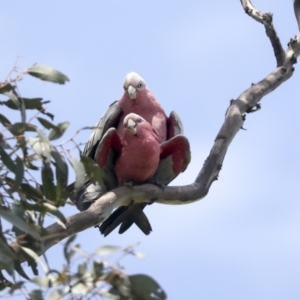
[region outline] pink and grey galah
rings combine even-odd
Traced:
[[[123,121],[128,114],[133,113],[138,114],[150,124],[158,143],[162,143],[178,135],[183,133],[183,127],[179,116],[173,111],[168,118],[161,106],[148,88],[144,79],[134,72],[126,74],[123,85],[124,92],[120,100],[114,102],[96,125],[96,128],[91,135],[86,145],[82,154],[95,160],[95,154],[105,135],[112,127],[122,138],[124,131]],[[113,169],[115,156],[110,153],[107,158],[107,162],[104,167],[103,184],[95,184],[87,180],[85,186],[72,200],[81,211],[86,209],[97,199],[103,194],[119,185],[115,170]],[[100,226],[100,231],[105,235],[112,231],[117,225],[122,223],[119,233],[126,231],[135,222],[145,234],[149,234],[151,230],[151,226],[142,209],[147,205],[142,204],[136,204],[131,207],[120,207],[114,211],[108,219]],[[173,155],[169,154],[164,157],[160,156],[159,164],[153,178],[161,184],[169,184],[184,168],[177,172],[178,166],[173,160],[183,154],[175,151]],[[146,223],[150,225],[143,228],[139,226],[139,222]],[[170,146],[164,146],[170,151]],[[176,172],[172,169],[175,165]]]
[[[119,135],[118,130],[114,128],[110,128],[103,137],[98,146],[94,157],[95,161],[101,169],[108,167],[113,167],[116,176],[118,187],[128,183],[141,184],[150,181],[158,168],[160,159],[161,149],[155,133],[151,125],[147,121],[137,114],[131,113],[123,119],[123,132],[122,137]],[[114,164],[110,166],[111,155],[113,155]]]
[[[159,142],[162,142],[174,136],[179,133],[182,133],[182,124],[178,115],[172,111],[168,119],[161,106],[154,96],[148,88],[145,81],[141,76],[134,72],[130,72],[125,77],[123,84],[124,92],[122,96],[119,100],[112,103],[107,111],[95,126],[97,129],[94,130],[84,148],[83,155],[93,157],[98,144],[104,134],[109,128],[113,127],[117,128],[119,134],[122,136],[123,130],[123,121],[126,115],[130,113],[135,113],[143,117],[148,122],[151,124],[157,135]]]
[[[190,161],[190,149],[188,139],[182,135],[178,135],[162,143],[159,143],[155,132],[151,125],[147,121],[137,114],[131,113],[125,117],[123,137],[120,138],[116,129],[112,128],[108,130],[99,144],[95,156],[95,160],[101,169],[108,170],[112,166],[108,158],[115,157],[114,169],[117,179],[119,185],[128,184],[140,184],[148,182],[161,185],[166,185],[171,181],[179,174],[185,170]],[[122,224],[118,233],[124,233],[134,222],[147,236],[152,230],[151,225],[143,212],[146,202],[125,207],[121,207],[114,211],[108,219],[103,222],[99,228],[101,232],[106,236],[119,225]]]

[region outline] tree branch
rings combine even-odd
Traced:
[[[290,41],[288,48],[284,53],[276,56],[277,62],[281,66],[275,68],[269,75],[240,94],[238,98],[231,101],[230,105],[225,114],[225,120],[216,138],[213,146],[207,158],[194,183],[184,186],[175,186],[162,189],[157,186],[150,184],[146,184],[130,188],[125,186],[115,189],[105,194],[94,203],[87,210],[68,217],[64,228],[60,225],[56,223],[51,225],[46,228],[47,235],[42,242],[42,248],[36,252],[40,255],[44,253],[51,247],[65,238],[85,230],[86,229],[102,222],[110,215],[114,208],[126,205],[130,205],[134,198],[134,203],[147,202],[155,202],[167,204],[184,204],[194,202],[203,198],[208,194],[210,186],[217,178],[219,173],[228,148],[231,142],[243,124],[244,120],[244,114],[253,111],[263,97],[274,90],[293,75],[293,65],[296,61],[296,57],[300,55],[300,34]],[[268,28],[272,28],[273,35],[268,35],[276,49],[282,47],[271,22],[265,20],[262,13],[255,9],[250,1],[245,1],[241,0],[243,7],[251,17],[265,25],[268,34]],[[18,246],[17,241],[11,244],[21,261],[25,260]],[[267,26],[264,22],[269,22]]]
[[[273,48],[277,63],[277,67],[282,66],[285,60],[285,52],[282,46],[279,38],[273,25],[272,18],[273,20],[273,15],[270,13],[263,13],[256,9],[252,4],[250,0],[241,0],[241,3],[246,13],[254,19],[265,26],[266,33],[270,40]]]
[[[294,11],[298,25],[299,31],[300,29],[300,0],[293,0],[294,4]]]

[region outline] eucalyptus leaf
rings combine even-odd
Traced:
[[[24,165],[22,160],[17,156],[15,162],[11,159],[11,158],[5,151],[1,146],[0,149],[0,153],[1,159],[8,169],[15,174],[15,178],[14,183],[10,192],[16,191],[22,182],[24,175]]]
[[[14,109],[20,110],[21,106],[21,105],[18,98],[15,94],[8,92],[3,94],[5,95],[12,101],[6,101],[6,104],[3,101],[2,103],[4,104],[8,107]]]
[[[87,257],[85,258],[90,258],[90,255],[84,251],[80,248],[80,244],[75,244],[77,245],[73,246],[71,244],[70,248],[81,255],[82,256]]]
[[[39,201],[43,199],[43,195],[40,189],[32,187],[32,186],[26,183],[21,183],[18,190],[19,192],[25,194],[28,199],[31,199],[35,201]],[[15,186],[16,185],[15,180],[9,177],[5,177],[5,180],[7,184],[11,187]]]
[[[50,131],[49,136],[49,140],[54,140],[60,138],[65,132],[69,126],[70,124],[70,122],[66,121],[67,122],[60,123],[54,128]]]
[[[72,155],[71,161],[74,169],[76,173],[75,188],[76,190],[80,190],[84,185],[85,181],[85,170],[84,165],[80,162],[74,157]]]
[[[88,263],[84,262],[80,264],[79,264],[77,268],[77,273],[81,275],[83,277],[87,271],[87,264]]]
[[[3,135],[0,131],[0,146],[4,151],[4,149],[8,149],[11,150],[12,148],[5,140]]]
[[[46,104],[50,102],[49,100],[43,100],[43,98],[21,98],[23,101],[26,109],[36,109],[40,110],[43,109],[43,104]]]
[[[33,250],[29,248],[21,246],[19,246],[20,248],[21,249],[34,259],[34,261],[38,262],[41,267],[45,273],[49,271],[49,268],[47,266]]]
[[[15,109],[14,107],[15,105],[16,109],[20,110],[21,114],[21,120],[24,124],[26,120],[26,114],[24,101],[16,95],[14,93],[6,92],[8,93],[3,93],[8,97],[9,97],[13,104],[12,103],[10,108]],[[8,104],[7,106],[9,107]],[[9,103],[8,101],[7,103]]]
[[[5,101],[0,101],[0,105],[5,105],[7,107],[11,109],[18,110],[19,110],[19,106],[18,104],[14,104],[16,103],[10,99]],[[6,95],[8,94],[6,93],[5,93]],[[10,94],[12,93],[7,93]]]
[[[52,120],[54,116],[52,114],[48,113],[46,113],[44,108],[43,105],[48,103],[51,101],[47,100],[43,100],[42,98],[22,98],[20,97],[18,98],[19,100],[20,98],[24,105],[26,110],[29,109],[36,109],[40,111],[42,113],[48,115]],[[10,99],[6,101],[0,101],[0,105],[4,105],[11,109],[18,110],[20,110],[20,106],[19,103],[16,103]],[[9,96],[11,94],[10,92]]]
[[[13,274],[14,266],[14,260],[16,257],[14,253],[11,249],[3,239],[3,235],[0,239],[0,262],[4,267],[9,274],[11,275]]]
[[[66,223],[61,221],[60,219],[56,218],[56,223],[60,225],[63,229],[67,230]]]
[[[39,170],[39,167],[38,167],[31,163],[31,161],[27,160],[25,161],[25,165],[28,169],[35,170]]]
[[[49,142],[44,142],[40,140],[42,139],[38,137],[36,138],[29,138],[29,140],[28,141],[34,151],[40,156],[41,156],[45,163],[50,163],[51,159],[51,153],[50,155],[51,149]]]
[[[12,285],[11,286],[9,293],[12,295],[14,292],[14,291],[18,290],[23,287],[23,286],[25,282],[23,281],[19,281],[14,284]]]
[[[6,126],[11,125],[11,123],[4,115],[0,114],[0,121],[3,126],[8,127]]]
[[[9,83],[0,83],[0,94],[4,94],[13,90],[15,88]]]
[[[69,247],[70,245],[76,238],[77,236],[75,235],[77,234],[73,235],[67,239],[66,244],[65,242],[65,247]]]
[[[36,132],[37,132],[39,137],[42,143],[43,142],[49,144],[49,140],[47,136],[43,131],[38,128],[36,128]]]
[[[93,264],[93,270],[94,274],[96,277],[100,277],[104,274],[105,268],[104,269],[104,264],[101,262],[94,261]]]
[[[81,155],[81,161],[85,167],[86,173],[91,181],[94,183],[99,183],[100,186],[104,186],[103,177],[104,179],[104,171],[96,164],[94,160],[89,157]]]
[[[39,286],[40,287],[47,288],[51,287],[51,282],[48,277],[49,276],[37,276],[30,280],[32,281],[30,282],[32,282]]]
[[[57,129],[58,131],[57,127],[58,126],[56,126],[52,123],[45,119],[40,117],[37,117],[38,121],[47,129]]]
[[[42,186],[42,191],[45,197],[50,200],[53,201],[55,201],[56,197],[56,187],[54,183],[53,171],[49,164],[45,163],[42,168],[41,172],[43,185]]]
[[[131,295],[131,284],[129,279],[128,276],[123,273],[117,273],[114,271],[111,272],[106,274],[107,278],[109,278],[109,282],[112,286],[112,289],[108,292],[112,293],[113,291],[123,297],[120,299],[145,299],[143,298],[132,298]]]
[[[66,219],[64,215],[57,209],[58,208],[48,203],[43,203],[43,205],[46,211],[51,214],[55,216],[62,222],[65,224],[66,223]]]
[[[66,162],[64,157],[59,153],[56,151],[51,151],[51,154],[55,162],[56,180],[56,198],[57,202],[56,202],[58,206],[63,205],[68,197],[67,183],[68,179],[68,166]]]
[[[64,293],[62,289],[54,289],[56,290],[52,290],[48,296],[48,300],[56,300],[64,298],[62,297],[64,294]]]
[[[18,189],[22,182],[24,175],[24,165],[22,160],[17,155],[16,160],[16,170],[15,174],[16,174],[15,180],[15,184],[13,188],[13,191],[16,191]]]
[[[52,150],[51,153],[52,157],[53,157],[57,167],[62,173],[67,174],[68,172],[68,167],[66,162],[64,156],[60,154],[60,153],[55,150]]]
[[[20,103],[21,119],[21,120],[24,124],[26,121],[26,111],[24,102],[22,98],[18,98],[18,99]]]
[[[35,228],[26,223],[24,220],[16,215],[10,210],[6,208],[2,207],[0,207],[0,216],[4,218],[4,219],[12,224],[24,232],[25,232],[32,236],[33,238],[37,239],[41,238],[40,237],[39,233],[35,230]]]
[[[80,282],[76,284],[72,287],[72,293],[77,294],[82,294],[84,296],[90,291],[91,287],[90,287],[86,284]]]
[[[30,300],[44,300],[43,293],[43,291],[41,290],[33,290],[29,292]]]
[[[51,82],[56,83],[63,84],[67,81],[69,81],[69,78],[65,75],[59,71],[51,67],[43,65],[35,65],[28,69],[27,68],[27,73],[42,80]]]
[[[97,249],[94,253],[98,255],[107,255],[120,250],[122,248],[118,246],[114,246],[106,245],[108,246],[103,246]]]
[[[18,135],[22,135],[25,131],[29,131],[31,132],[36,131],[37,127],[33,125],[28,123],[18,122],[13,124],[9,126],[7,126],[7,127],[12,134],[16,136]]]
[[[12,159],[11,158],[1,146],[0,148],[0,153],[1,159],[5,165],[11,172],[16,173],[16,165]]]
[[[138,299],[151,300],[155,299],[159,300],[163,300],[167,299],[167,295],[166,294],[160,286],[154,279],[147,275],[142,274],[139,274],[135,275],[129,276],[129,278],[131,285],[131,291],[133,298],[134,299]]]
[[[69,238],[68,238],[66,242],[63,250],[65,258],[68,261],[66,262],[70,262],[70,260],[75,253],[75,251],[74,250],[70,250],[70,246],[73,241],[75,240],[76,236],[77,235],[74,235]]]
[[[20,275],[24,278],[28,280],[30,280],[30,279],[25,272],[21,265],[21,263],[19,263],[16,259],[14,262],[14,267],[15,271],[17,271],[19,275]]]

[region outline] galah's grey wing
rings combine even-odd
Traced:
[[[160,163],[156,172],[154,175],[154,178],[157,183],[164,185],[168,185],[172,181],[181,173],[185,171],[187,167],[191,160],[191,155],[189,141],[185,136],[181,135],[177,135],[172,138],[161,144],[161,148]]]
[[[86,210],[91,204],[93,202],[109,190],[111,186],[116,187],[114,178],[113,180],[114,172],[113,171],[112,154],[110,154],[107,160],[106,170],[103,173],[104,177],[102,181],[106,184],[104,185],[101,183],[94,183],[88,178],[87,178],[83,187],[76,192],[74,188],[74,183],[70,184],[68,188],[71,200],[76,206],[80,211]],[[86,144],[82,154],[91,158],[94,160],[95,158],[95,154],[99,145],[99,144],[107,130],[113,127],[117,127],[122,113],[122,110],[118,102],[119,101],[114,101],[109,107],[106,113],[104,114],[96,125],[94,130],[90,136]]]
[[[117,127],[122,113],[122,110],[118,102],[119,101],[114,101],[109,107],[106,113],[101,117],[99,121],[96,125],[94,130],[90,136],[87,142],[83,151],[82,155],[90,157],[94,159],[94,157],[97,147],[98,144],[108,129],[112,127]]]

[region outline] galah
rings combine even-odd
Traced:
[[[94,158],[99,167],[104,171],[103,173],[109,172],[110,173],[115,172],[117,181],[114,186],[110,186],[111,189],[126,184],[140,184],[150,182],[158,168],[161,152],[161,148],[156,133],[148,122],[140,116],[131,112],[123,119],[123,133],[121,138],[116,128],[109,128],[98,145]],[[149,234],[152,230],[150,223],[141,209],[135,213],[134,221],[137,225],[145,234]]]
[[[150,123],[155,131],[159,142],[163,142],[170,137],[171,132],[169,132],[167,122],[171,119],[175,119],[173,111],[168,119],[161,106],[154,96],[148,88],[145,81],[141,76],[134,72],[130,72],[125,77],[123,84],[124,92],[122,96],[119,100],[112,103],[107,111],[96,125],[96,128],[91,135],[83,151],[83,155],[89,156],[93,158],[98,144],[104,134],[109,128],[113,127],[117,128],[118,133],[122,136],[123,130],[123,121],[126,115],[130,113],[135,113],[143,117],[146,121]]]
[[[110,158],[115,157],[115,163],[114,168],[119,186],[125,183],[140,184],[150,182],[166,185],[176,177],[177,175],[185,170],[190,161],[190,150],[188,140],[182,135],[178,135],[169,140],[159,144],[155,132],[150,124],[139,115],[131,113],[124,118],[124,130],[122,140],[119,136],[116,129],[112,128],[108,130],[99,144],[95,156],[95,160],[101,169],[107,169],[111,168]],[[122,223],[119,233],[124,233],[134,222],[147,236],[152,230],[151,226],[142,209],[148,204],[142,203],[140,204],[134,204],[128,207],[121,207],[114,211],[108,219],[103,222],[99,228],[102,234],[107,235],[115,228]]]
[[[178,115],[173,110],[168,119],[162,108],[146,85],[145,80],[136,73],[132,72],[126,75],[123,83],[124,93],[120,99],[111,104],[107,111],[96,125],[96,128],[91,135],[86,145],[82,154],[94,159],[95,153],[100,141],[109,128],[117,128],[118,133],[122,135],[123,129],[123,119],[129,112],[137,113],[152,125],[159,142],[163,142],[167,139],[171,138],[178,134],[182,134],[183,130],[181,121]],[[111,167],[104,171],[103,185],[93,183],[89,180],[87,180],[84,187],[73,195],[71,199],[81,211],[86,209],[97,199],[102,195],[116,186],[116,177]],[[117,213],[122,210],[127,210],[126,207],[121,207],[114,212]],[[108,159],[111,165],[113,164],[112,160]],[[171,164],[168,169],[173,169]],[[165,161],[164,166],[169,162]],[[147,219],[145,215],[142,218]]]
[[[94,158],[99,167],[103,169],[109,164],[108,167],[111,167],[110,160],[114,160],[113,168],[116,175],[118,187],[127,183],[141,184],[149,181],[153,176],[158,168],[160,159],[161,149],[155,132],[150,124],[145,119],[138,115],[130,112],[123,120],[123,134],[121,138],[116,128],[110,128],[103,137],[97,148]]]
[[[162,142],[176,134],[181,132],[182,124],[179,117],[175,112],[172,111],[168,119],[162,108],[146,85],[145,80],[135,72],[130,72],[125,76],[123,84],[124,92],[121,98],[110,105],[106,113],[101,117],[84,148],[82,155],[87,156],[94,159],[96,149],[103,136],[109,128],[116,128],[121,136],[123,132],[123,121],[125,116],[131,112],[139,114],[151,124],[155,131],[159,142]],[[102,195],[114,187],[116,179],[113,173],[108,171],[112,169],[104,170],[103,185],[93,183],[89,180],[85,181],[85,185],[80,191],[70,192],[70,197],[80,211],[86,210],[91,204]],[[72,191],[73,185],[70,185],[69,191]]]

